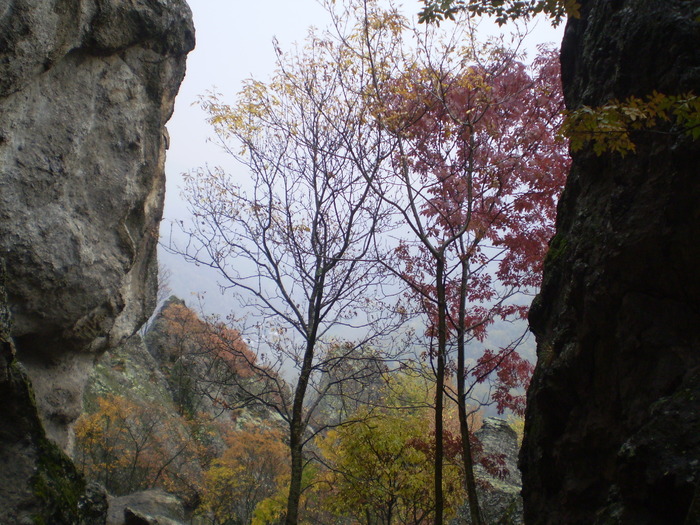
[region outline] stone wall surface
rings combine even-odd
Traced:
[[[700,144],[670,125],[633,135],[637,151],[624,157],[609,152],[596,157],[589,147],[575,154],[572,168],[560,205],[556,231],[547,260],[542,290],[531,309],[530,322],[538,342],[538,363],[529,393],[524,445],[520,456],[526,524],[700,523],[698,489],[700,478],[700,273],[697,268],[700,257]],[[568,20],[561,54],[564,89],[568,107],[598,106],[612,99],[658,92],[674,94],[700,89],[700,0],[581,0],[581,18]]]
[[[195,43],[191,14],[184,0],[11,0],[0,7],[0,252],[8,273],[7,293],[13,320],[12,331],[19,357],[34,380],[38,406],[51,437],[68,447],[66,427],[79,413],[82,388],[95,353],[118,343],[137,329],[153,311],[156,285],[155,249],[164,193],[165,122],[169,119],[185,67],[185,56]]]
[[[107,512],[107,495],[98,487],[87,484],[68,457],[53,443],[47,438],[38,415],[30,382],[22,366],[17,360],[13,342],[10,336],[11,324],[5,288],[6,276],[4,265],[0,261],[0,398],[3,402],[0,423],[0,522],[19,525],[42,523],[54,525],[103,525]]]
[[[0,265],[3,269],[0,296],[0,388],[4,404],[0,416],[0,520],[4,523],[98,524],[106,521],[105,495],[89,487],[54,442],[69,448],[68,426],[80,412],[84,383],[98,353],[123,341],[151,314],[155,300],[156,276],[155,249],[164,193],[165,130],[184,71],[186,54],[195,44],[190,10],[184,0],[5,0],[0,3]]]

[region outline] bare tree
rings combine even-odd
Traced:
[[[169,247],[193,262],[219,271],[222,289],[234,293],[245,316],[237,320],[256,356],[248,364],[261,380],[255,388],[247,381],[239,390],[243,400],[267,405],[287,423],[292,472],[285,523],[297,524],[305,446],[324,425],[311,423],[322,396],[336,388],[341,381],[358,378],[358,367],[350,367],[350,375],[342,373],[344,360],[363,357],[359,351],[392,328],[397,315],[376,297],[383,280],[374,252],[376,234],[387,221],[382,202],[366,183],[386,157],[377,130],[367,125],[361,80],[345,67],[332,40],[311,36],[306,48],[291,56],[278,52],[278,71],[270,82],[248,81],[234,106],[224,105],[216,94],[202,100],[223,147],[245,168],[237,177],[218,169],[203,168],[188,175],[186,195],[193,217],[185,245]],[[360,171],[347,146],[362,144],[364,173]],[[336,371],[333,381],[321,381],[322,374]],[[339,338],[355,341],[339,346]]]
[[[485,60],[457,39],[440,43],[421,31],[411,47],[405,40],[408,24],[394,9],[382,10],[374,0],[353,0],[344,13],[335,13],[335,36],[311,34],[304,48],[289,56],[278,51],[278,71],[270,82],[249,81],[233,106],[224,105],[216,94],[202,100],[223,146],[247,170],[240,183],[220,169],[201,169],[189,175],[187,195],[194,218],[186,245],[174,248],[192,261],[215,268],[223,278],[222,288],[235,293],[246,316],[237,322],[255,352],[248,364],[260,381],[241,383],[242,401],[266,405],[288,424],[291,474],[286,523],[298,522],[305,445],[329,423],[314,418],[324,396],[336,395],[365,374],[378,371],[374,355],[362,353],[393,327],[399,310],[382,304],[383,286],[392,275],[407,283],[418,311],[424,313],[430,358],[435,372],[435,523],[442,524],[443,403],[447,392],[458,403],[463,427],[464,462],[474,523],[479,521],[465,407],[469,391],[463,387],[468,377],[487,378],[516,354],[511,347],[486,356],[468,371],[464,358],[467,341],[482,338],[495,318],[521,317],[526,307],[513,301],[537,285],[537,266],[544,253],[562,170],[557,161],[562,146],[549,144],[554,116],[543,110],[522,64],[503,48],[492,48]],[[457,350],[457,392],[448,389],[451,348]],[[397,239],[390,253],[378,253],[385,239]],[[355,359],[361,366],[346,366]]]

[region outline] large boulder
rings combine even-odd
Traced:
[[[145,321],[154,308],[156,285],[156,244],[164,194],[164,157],[167,141],[164,125],[172,113],[175,96],[185,71],[185,57],[194,44],[191,14],[185,0],[46,0],[12,0],[0,6],[0,259],[5,261],[8,275],[7,292],[13,319],[12,333],[19,356],[32,378],[40,411],[50,436],[66,448],[68,444],[67,426],[80,412],[81,391],[96,352],[119,343]]]
[[[7,0],[0,3],[0,269],[0,393],[4,403],[0,416],[0,519],[4,523],[41,523],[61,525],[103,525],[106,519],[105,493],[88,485],[56,443],[69,449],[69,425],[80,413],[83,387],[97,354],[127,338],[150,315],[155,301],[156,276],[155,249],[164,193],[165,124],[171,114],[175,96],[184,74],[186,53],[194,46],[192,16],[184,0]]]
[[[607,152],[597,157],[590,147],[574,154],[571,172],[560,203],[556,234],[546,261],[542,291],[531,308],[530,323],[538,339],[538,364],[530,387],[521,462],[526,524],[700,523],[700,516],[689,516],[691,507],[700,512],[697,489],[700,485],[700,314],[697,303],[700,292],[700,212],[699,143],[671,124],[635,134],[636,152],[623,156]],[[677,95],[700,87],[700,0],[580,0],[582,17],[568,20],[562,50],[562,76],[567,107],[600,106],[613,98],[642,97],[655,91]]]
[[[4,266],[0,262],[0,396],[3,406],[0,422],[0,488],[0,515],[3,523],[14,524],[47,523],[54,525],[104,525],[107,507],[106,493],[98,488],[87,484],[68,457],[53,443],[46,436],[38,416],[30,382],[20,363],[16,359],[14,346],[10,335],[10,318],[6,300]]]
[[[116,498],[112,498],[109,503],[109,510],[106,525],[185,525],[185,514],[182,503],[178,498],[159,489],[152,489]]]

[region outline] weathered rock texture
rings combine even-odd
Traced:
[[[700,145],[672,127],[636,134],[637,152],[623,158],[615,154],[596,156],[588,149],[575,154],[572,170],[560,205],[556,237],[552,240],[541,293],[531,308],[530,320],[538,342],[538,364],[529,393],[525,439],[521,457],[526,523],[574,524],[619,523],[642,524],[700,523],[700,516],[688,516],[700,481],[700,293],[700,179],[698,172]],[[614,97],[642,96],[652,92],[677,93],[700,89],[700,0],[582,0],[581,18],[568,22],[562,49],[563,84],[568,108],[602,104]]]
[[[191,15],[184,0],[7,0],[0,2],[0,267],[6,268],[0,298],[0,393],[3,404],[0,416],[0,514],[2,523],[103,524],[107,515],[104,494],[90,489],[68,459],[46,436],[67,447],[67,426],[80,412],[83,387],[96,352],[116,344],[135,331],[152,311],[155,295],[155,246],[164,190],[165,127],[185,68],[185,56],[194,45]],[[33,390],[22,365],[26,365],[33,383]]]
[[[521,525],[523,521],[523,508],[521,495],[521,476],[517,465],[518,451],[518,441],[516,433],[505,420],[499,418],[491,417],[484,419],[482,428],[474,432],[483,446],[483,454],[494,456],[503,456],[504,463],[503,467],[508,471],[504,478],[495,477],[487,472],[481,465],[477,464],[477,479],[479,483],[479,501],[485,523],[496,525]]]
[[[155,248],[164,192],[165,124],[171,114],[175,97],[184,73],[186,54],[194,45],[191,15],[184,0],[9,0],[0,4],[0,258],[5,261],[8,275],[7,289],[17,352],[33,380],[38,404],[49,434],[65,447],[67,443],[66,425],[78,415],[82,388],[95,352],[117,343],[135,331],[153,310],[156,284]]]
[[[10,335],[10,316],[6,303],[4,266],[0,262],[0,398],[2,402],[2,415],[0,421],[0,514],[2,523],[15,524],[42,523],[56,525],[104,525],[107,508],[106,495],[99,489],[87,485],[67,456],[54,444],[47,439],[38,416],[30,384],[25,372],[15,357],[15,350]]]
[[[185,525],[185,515],[182,504],[176,497],[161,490],[155,489],[140,492],[117,498],[112,498],[109,503],[109,511],[106,525]]]

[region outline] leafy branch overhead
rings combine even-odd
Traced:
[[[656,128],[664,122],[676,127],[676,132],[689,134],[696,141],[700,136],[700,98],[692,93],[676,95],[666,95],[655,91],[644,98],[632,96],[622,101],[614,99],[602,106],[595,108],[585,106],[567,113],[560,133],[569,138],[572,150],[577,151],[592,142],[594,151],[598,156],[607,151],[619,153],[623,156],[637,149],[631,137],[632,132]]]
[[[598,156],[607,151],[624,155],[635,151],[636,147],[630,135],[633,131],[650,130],[663,123],[670,123],[678,127],[681,133],[686,133],[696,140],[700,137],[700,102],[693,92],[674,95],[666,95],[655,91],[646,97],[630,97],[622,101],[615,99],[599,107],[585,106],[565,114],[565,121],[560,134],[569,139],[573,151],[577,151],[592,142],[594,151]],[[424,7],[419,13],[419,23],[439,23],[444,20],[455,20],[456,14],[465,12],[471,16],[492,16],[500,26],[517,19],[527,19],[540,13],[548,16],[553,26],[557,26],[567,17],[580,18],[580,3],[576,0],[422,0]]]
[[[471,15],[481,16],[485,15],[494,16],[497,23],[501,25],[513,20],[527,18],[542,13],[548,16],[554,26],[558,25],[567,17],[578,17],[580,5],[577,0],[423,0],[424,8],[419,13],[419,23],[438,23],[443,20],[454,20],[457,13],[466,11]]]

